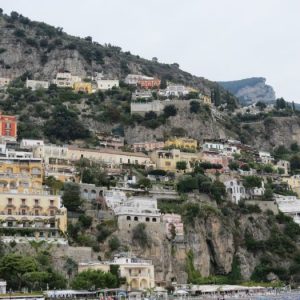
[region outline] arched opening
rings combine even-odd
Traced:
[[[152,222],[157,222],[157,219],[156,218],[152,218]]]
[[[131,220],[131,217],[129,216],[128,215],[126,219],[129,221]]]
[[[134,217],[134,221],[138,221],[138,217]]]
[[[146,217],[146,222],[150,222],[150,218],[148,217]]]
[[[140,282],[140,287],[141,289],[145,289],[149,287],[148,281],[146,279],[142,279]]]
[[[132,279],[130,285],[132,289],[139,289],[139,287],[138,280],[136,279]]]
[[[95,190],[91,190],[91,200],[95,200],[96,198],[96,191]]]

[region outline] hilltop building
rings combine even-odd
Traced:
[[[137,82],[138,86],[139,86],[144,89],[150,89],[159,88],[161,83],[161,80],[154,78],[152,79],[142,79]]]
[[[0,137],[7,141],[15,141],[17,137],[17,120],[15,116],[3,115],[1,112],[0,115]]]
[[[236,179],[233,179],[229,180],[224,182],[224,183],[226,190],[227,195],[230,201],[236,204],[238,204],[240,200],[248,198],[247,197],[246,192],[242,182]]]
[[[77,92],[82,92],[87,94],[91,94],[93,92],[92,85],[90,82],[75,82],[73,85],[73,89]]]
[[[168,139],[165,143],[165,147],[169,148],[174,147],[174,148],[196,150],[198,145],[197,140],[189,138],[179,138],[175,137]]]
[[[131,114],[139,114],[143,115],[148,112],[152,111],[157,113],[158,114],[162,112],[164,108],[164,105],[162,101],[158,100],[154,100],[152,101],[143,103],[141,102],[131,102],[130,106],[131,110]]]
[[[0,77],[0,88],[6,87],[10,84],[11,80],[10,78],[4,77]]]
[[[49,82],[47,81],[31,80],[27,79],[26,82],[26,88],[29,88],[33,90],[34,91],[38,89],[48,89],[49,87]]]
[[[66,72],[60,72],[56,74],[56,79],[53,80],[53,84],[56,84],[58,88],[59,87],[66,88],[66,87],[73,88],[74,84],[78,82],[81,82],[81,78],[79,76],[75,76],[70,73]]]
[[[163,141],[150,141],[148,142],[141,142],[133,143],[132,146],[133,150],[136,152],[151,151],[160,149],[164,148],[165,144]]]
[[[108,90],[113,88],[114,87],[119,87],[119,80],[114,80],[104,79],[100,79],[102,80],[97,80],[97,86],[99,90]]]
[[[137,85],[139,81],[144,80],[152,80],[155,78],[151,77],[150,77],[138,74],[128,74],[125,79],[125,83],[131,85]]]

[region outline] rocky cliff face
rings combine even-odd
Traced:
[[[266,78],[251,78],[242,80],[223,82],[219,82],[219,84],[232,93],[239,99],[242,105],[249,105],[255,103],[259,101],[267,103],[275,101],[276,97],[274,90],[271,86],[266,84]]]

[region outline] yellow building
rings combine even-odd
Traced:
[[[77,92],[83,92],[89,94],[93,93],[92,92],[92,87],[91,83],[87,82],[75,82],[73,86],[74,90]]]
[[[300,196],[300,175],[293,175],[293,176],[282,178],[283,181],[286,182],[293,191],[298,194],[299,198]]]
[[[207,95],[200,93],[199,96],[200,99],[204,104],[211,105],[212,103],[211,97]]]
[[[41,159],[33,158],[4,158],[0,157],[0,192],[14,191],[14,193],[21,192],[34,192],[42,190],[43,174],[43,170],[42,166]]]
[[[169,148],[174,147],[172,148],[185,149],[189,149],[196,150],[197,148],[197,140],[188,138],[175,138],[177,137],[169,139],[165,142],[165,147]]]
[[[0,234],[7,236],[7,235],[20,236],[24,236],[38,238],[55,238],[60,237],[60,233],[66,233],[67,229],[67,209],[61,206],[60,196],[50,195],[44,192],[39,194],[21,193],[16,194],[11,192],[7,192],[5,193],[0,193]]]
[[[177,162],[181,162],[182,161],[186,162],[186,171],[191,171],[194,163],[200,160],[200,154],[198,153],[194,153],[182,152],[178,149],[174,149],[170,150],[158,150],[154,152],[151,153],[151,159],[155,162],[156,166],[157,169],[161,169],[166,171],[170,171],[174,172],[177,171]]]
[[[78,273],[88,270],[100,270],[104,272],[110,272],[110,266],[117,265],[119,266],[119,270],[120,276],[126,278],[126,284],[124,284],[123,288],[131,287],[131,289],[142,290],[146,290],[155,287],[155,276],[154,267],[151,260],[147,260],[141,259],[124,254],[124,255],[115,256],[112,261],[107,261],[83,263],[79,263],[78,268]]]

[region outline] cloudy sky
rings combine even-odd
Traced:
[[[116,0],[0,0],[0,7],[4,9],[5,13],[9,13],[14,10],[34,20],[42,21],[56,26],[63,27],[65,32],[82,37],[91,36],[100,43],[109,43],[120,46],[124,50],[147,58],[158,57],[159,61],[167,63],[178,62],[182,68],[196,75],[203,76],[211,80],[233,80],[256,76],[266,77],[269,84],[273,86],[278,97],[282,96],[288,100],[300,102],[300,86],[299,82],[300,62],[300,0],[294,0]]]

